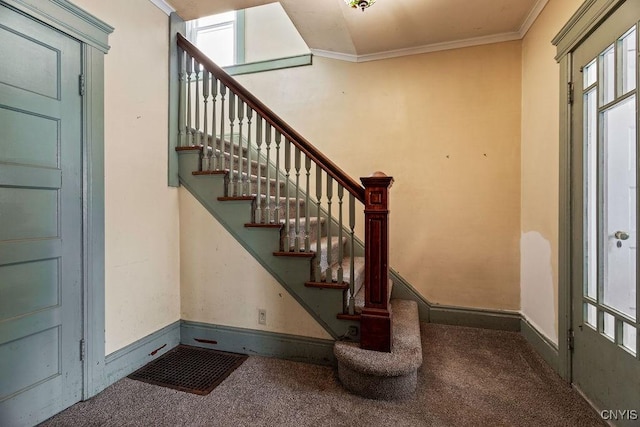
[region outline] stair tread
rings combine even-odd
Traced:
[[[408,374],[418,369],[422,363],[422,353],[418,309],[416,301],[393,299],[389,305],[393,314],[392,331],[393,343],[391,352],[379,352],[361,349],[358,343],[342,341],[337,341],[334,346],[334,353],[339,363],[344,365],[351,369],[364,374],[382,377],[394,377]]]

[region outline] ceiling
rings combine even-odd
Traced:
[[[511,40],[522,38],[548,0],[379,0],[371,7],[363,11],[348,7],[343,0],[281,0],[280,2],[313,53],[356,62]],[[187,20],[231,10],[237,10],[272,3],[274,0],[167,0],[182,18]]]

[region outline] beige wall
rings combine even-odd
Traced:
[[[309,49],[282,7],[279,2],[247,9],[245,13],[245,62],[249,63],[311,53]]]
[[[331,339],[331,337],[293,298],[224,228],[186,189],[180,188],[180,204],[181,276],[181,295],[182,319],[206,323],[320,338]],[[258,309],[265,309],[267,317],[266,325],[258,324]]]
[[[167,186],[167,147],[168,17],[148,0],[73,0],[76,4],[116,28],[109,40],[111,49],[105,58],[105,134],[106,320],[106,354],[111,353],[175,321],[180,318],[179,275],[179,244],[178,191]]]
[[[377,169],[395,177],[391,195],[391,266],[400,272],[421,294],[434,303],[471,307],[519,310],[520,163],[521,47],[517,41],[358,64],[315,57],[313,66],[240,76],[238,80],[355,178],[366,176]]]
[[[522,76],[521,211],[521,302],[523,315],[545,336],[557,343],[558,299],[558,276],[557,272],[558,246],[558,203],[559,101],[559,67],[554,59],[556,52],[551,40],[581,4],[583,0],[550,0],[522,42]]]

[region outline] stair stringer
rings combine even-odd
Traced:
[[[269,228],[248,228],[244,226],[251,220],[251,201],[219,201],[218,197],[223,196],[225,188],[225,175],[193,175],[192,172],[198,170],[200,154],[197,150],[179,152],[179,181],[214,217],[290,294],[334,339],[344,339],[359,340],[359,321],[338,319],[336,315],[343,303],[343,294],[334,290],[306,287],[304,283],[309,280],[311,269],[311,258],[274,256],[274,252],[279,251],[280,233],[279,229]]]

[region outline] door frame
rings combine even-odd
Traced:
[[[572,282],[573,272],[576,266],[572,265],[572,248],[582,243],[573,241],[572,231],[573,220],[577,207],[572,206],[573,191],[582,191],[582,189],[572,189],[571,178],[573,173],[571,159],[572,152],[571,141],[573,136],[572,123],[572,114],[573,84],[572,77],[573,53],[582,42],[626,0],[586,0],[555,37],[552,42],[557,48],[556,60],[560,66],[560,98],[559,173],[559,224],[558,249],[559,315],[558,324],[559,346],[559,375],[568,382],[572,382],[572,358],[571,354],[572,338],[570,331],[572,323]]]
[[[0,0],[0,3],[56,29],[81,42],[81,68],[84,79],[84,95],[82,99],[82,232],[82,308],[84,351],[82,400],[88,399],[103,389],[106,383],[104,371],[105,359],[105,348],[104,233],[104,55],[109,51],[108,36],[115,29],[66,0]]]

